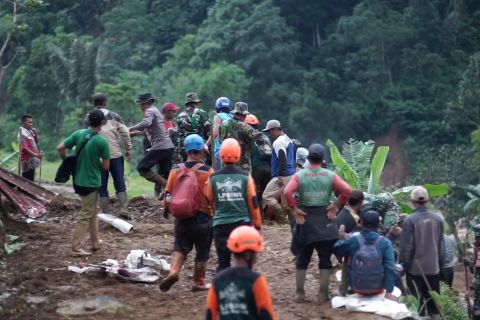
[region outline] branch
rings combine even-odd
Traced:
[[[10,30],[7,34],[5,41],[0,50],[0,59],[2,58],[5,51],[11,38],[12,34],[12,33]],[[13,15],[11,27],[13,27],[16,25],[17,21],[17,4],[16,0],[15,0],[12,2],[13,8]]]

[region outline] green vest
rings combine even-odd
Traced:
[[[325,206],[329,205],[331,196],[334,173],[332,171],[322,168],[306,168],[301,170],[297,173],[299,180],[299,189],[300,205],[308,207]]]
[[[232,223],[248,219],[250,219],[246,190],[249,176],[241,173],[236,174],[213,174],[210,178],[210,182],[213,188],[214,198],[215,214],[213,218],[213,226]]]

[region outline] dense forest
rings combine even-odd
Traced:
[[[143,0],[1,0],[0,8],[0,148],[9,148],[15,137],[21,114],[31,113],[42,136],[42,145],[50,159],[55,158],[54,147],[61,138],[78,127],[86,111],[91,108],[90,96],[96,91],[108,93],[110,107],[121,114],[127,123],[132,123],[142,116],[134,102],[136,94],[151,91],[162,105],[167,100],[182,106],[185,92],[196,91],[203,100],[203,107],[211,111],[218,95],[248,102],[251,111],[264,122],[274,117],[282,121],[289,136],[301,139],[305,143],[330,139],[341,142],[351,137],[364,140],[395,134],[405,147],[411,165],[426,163],[442,149],[458,161],[480,146],[480,99],[480,0]]]

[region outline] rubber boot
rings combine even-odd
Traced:
[[[205,281],[206,271],[207,267],[207,263],[205,260],[204,262],[196,261],[194,265],[194,271],[193,275],[194,285],[192,288],[192,291],[202,291],[207,290],[210,288],[210,284],[206,284]]]
[[[161,176],[157,173],[150,170],[149,171],[145,171],[139,172],[141,176],[142,176],[147,180],[154,183],[159,185],[163,188],[166,184],[166,179]]]
[[[76,223],[73,235],[72,244],[72,256],[77,257],[78,257],[88,256],[92,254],[81,249],[81,247],[82,243],[88,228],[88,224]]]
[[[121,209],[126,209],[128,205],[128,197],[126,192],[118,192],[117,195],[118,203],[118,207]]]
[[[109,213],[109,208],[110,198],[108,197],[99,197],[99,205],[102,213]]]
[[[347,261],[343,261],[342,264],[341,276],[340,295],[344,297],[346,297],[348,293],[348,286],[349,288],[348,279],[348,263]],[[342,258],[345,260],[346,258],[347,257]]]
[[[185,257],[182,253],[178,252],[173,252],[171,260],[171,266],[169,274],[163,279],[159,287],[161,291],[166,292],[179,280],[179,273],[184,262],[185,258]]]
[[[325,302],[329,300],[329,288],[330,270],[328,269],[320,269],[320,285],[319,289],[318,302],[321,303]]]
[[[119,212],[119,216],[125,219],[130,220],[133,218],[127,208],[128,202],[128,197],[126,192],[120,192],[118,193],[117,194],[118,204]]]
[[[91,250],[93,251],[97,251],[100,249],[102,242],[99,238],[98,233],[98,219],[96,214],[95,216],[91,218],[90,223],[90,237],[92,244]]]
[[[295,298],[294,302],[301,303],[305,301],[305,292],[304,288],[307,270],[301,269],[297,269],[296,272],[296,287]]]

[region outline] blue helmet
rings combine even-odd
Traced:
[[[217,112],[222,109],[227,109],[231,110],[231,106],[232,107],[230,99],[226,97],[221,97],[217,99],[215,104],[215,108]]]
[[[200,151],[204,149],[205,144],[203,139],[200,135],[196,134],[192,134],[188,136],[187,136],[184,141],[184,147],[186,152],[188,153],[188,152],[193,150]]]

